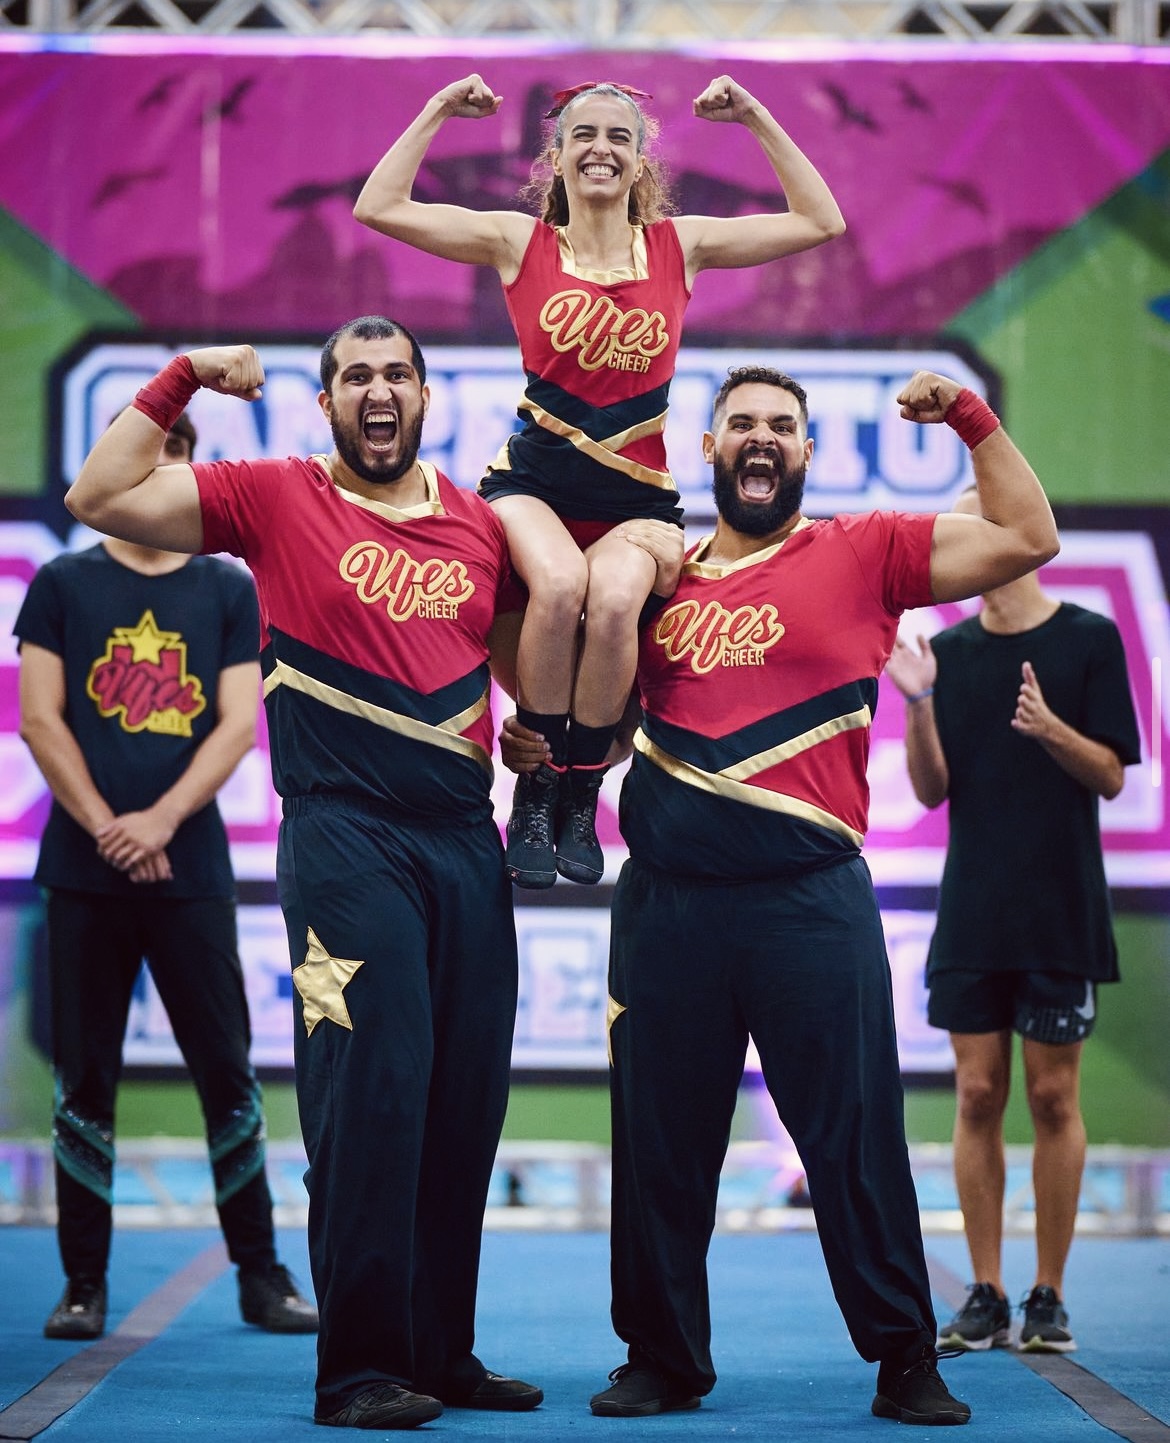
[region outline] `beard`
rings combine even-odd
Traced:
[[[807,467],[803,462],[796,467],[785,468],[781,458],[777,458],[779,472],[776,490],[769,502],[746,502],[737,491],[737,468],[716,455],[713,465],[713,493],[718,514],[733,530],[754,537],[766,536],[779,529],[798,512],[802,503]]]
[[[371,462],[363,457],[360,447],[360,424],[343,429],[335,412],[330,421],[333,440],[338,454],[349,469],[362,480],[373,485],[390,484],[397,481],[415,465],[421,442],[423,416],[421,410],[408,420],[399,416],[400,447],[396,457],[379,457]]]

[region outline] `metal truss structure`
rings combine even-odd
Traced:
[[[1170,43],[1169,0],[1012,0],[1008,3],[980,3],[976,0],[0,0],[0,32],[57,34],[156,34],[182,37],[283,35],[308,39],[366,34],[446,42],[481,38],[562,44],[582,48],[661,49],[709,44],[800,44],[812,41],[883,42],[905,39],[979,43],[1108,43],[1146,46]]]

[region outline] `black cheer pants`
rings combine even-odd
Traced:
[[[47,906],[51,1025],[56,1090],[53,1127],[60,1253],[66,1276],[101,1278],[107,1270],[112,1228],[115,1099],[122,1068],[122,1049],[134,985],[145,958],[198,1094],[205,1121],[220,1222],[231,1260],[245,1268],[262,1268],[275,1260],[271,1198],[264,1171],[264,1129],[260,1092],[249,1060],[250,1024],[238,951],[234,902],[220,898],[126,898],[51,889]]]
[[[650,1359],[686,1390],[705,1395],[714,1385],[706,1258],[749,1034],[757,1045],[766,1085],[802,1159],[832,1287],[857,1351],[869,1361],[900,1355],[936,1337],[916,1196],[908,1163],[889,971],[880,919],[867,867],[860,858],[793,879],[725,884],[676,879],[631,860],[623,868],[613,902],[610,990],[617,1011],[611,1027],[613,1151],[612,1276],[614,1327],[634,1358]]]
[[[485,1371],[472,1354],[482,1222],[494,1158],[506,1111],[517,992],[517,960],[511,896],[498,832],[492,819],[470,825],[427,825],[403,819],[359,798],[311,797],[286,800],[278,857],[278,882],[293,964],[297,1093],[309,1169],[309,1248],[321,1323],[318,1339],[317,1412],[327,1416],[375,1383],[392,1382],[443,1397],[470,1390]]]

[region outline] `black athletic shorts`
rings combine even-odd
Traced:
[[[929,993],[928,1018],[931,1025],[949,1032],[974,1034],[1014,1030],[1026,1039],[1049,1044],[1076,1043],[1090,1036],[1096,1020],[1096,984],[1082,977],[1064,973],[1004,971],[984,972],[945,970],[928,978]]]

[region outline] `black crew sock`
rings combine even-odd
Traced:
[[[570,767],[595,768],[603,766],[617,730],[617,723],[599,727],[586,726],[574,718],[569,721],[568,742],[568,763]]]
[[[521,725],[543,736],[551,751],[551,765],[561,771],[567,766],[569,713],[551,714],[540,714],[517,705],[516,716]]]

